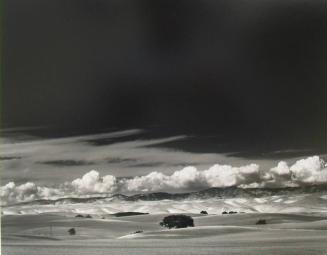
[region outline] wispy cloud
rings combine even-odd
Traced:
[[[145,131],[136,129],[117,132],[49,139],[43,139],[35,138],[27,140],[16,139],[12,137],[2,143],[0,155],[2,172],[2,181],[19,181],[28,179],[44,183],[50,182],[51,183],[61,182],[68,178],[72,178],[90,170],[91,166],[103,173],[112,174],[119,176],[129,176],[149,172],[149,168],[155,167],[159,161],[168,168],[170,164],[180,163],[180,159],[175,156],[173,150],[146,148],[149,145],[156,145],[167,142],[186,138],[186,136],[178,136],[156,139],[143,140],[139,138]],[[99,140],[110,139],[111,143],[105,145],[99,146],[94,145],[91,141]],[[120,140],[124,137],[124,141]]]
[[[78,166],[86,165],[90,165],[94,164],[93,162],[81,160],[71,160],[68,159],[64,160],[59,160],[41,161],[35,163],[50,165],[61,167]]]

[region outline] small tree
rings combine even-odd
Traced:
[[[185,215],[169,215],[171,216],[166,216],[160,224],[161,226],[169,228],[169,229],[174,228],[179,228],[194,227],[194,222],[192,217]]]
[[[75,235],[76,233],[76,232],[75,228],[72,228],[68,230],[68,233],[71,235]]]
[[[203,210],[203,211],[200,212],[200,214],[202,214],[207,215],[208,213],[208,212]]]

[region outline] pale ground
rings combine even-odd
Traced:
[[[244,214],[230,215],[210,215],[206,216],[187,214],[193,216],[196,227],[192,228],[173,230],[166,230],[162,228],[158,224],[166,214],[161,214],[121,217],[106,216],[106,219],[95,218],[91,219],[75,218],[73,214],[67,215],[44,214],[36,215],[8,215],[2,216],[2,254],[6,255],[17,254],[27,255],[32,254],[38,255],[49,254],[71,255],[78,254],[84,255],[109,254],[129,255],[166,254],[249,254],[253,255],[276,254],[295,255],[327,254],[327,216],[314,214]],[[73,226],[78,233],[74,236],[69,236],[67,230]],[[267,219],[267,225],[254,225],[258,219]],[[142,234],[131,234],[137,230],[144,230]]]

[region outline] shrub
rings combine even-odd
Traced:
[[[222,214],[228,214],[228,212],[224,211],[223,210]]]
[[[169,228],[169,229],[174,228],[179,228],[194,227],[194,222],[192,217],[185,215],[169,215],[171,216],[166,216],[160,224],[161,226]]]
[[[84,216],[80,214],[79,214],[74,217],[80,218],[84,218]]]
[[[266,220],[264,219],[259,219],[256,223],[256,225],[260,225],[267,224]]]
[[[141,233],[143,233],[143,230],[138,230],[134,232],[134,234]]]
[[[203,211],[200,212],[200,214],[202,214],[207,215],[208,213],[208,212],[203,210]]]
[[[71,235],[75,235],[76,233],[76,232],[75,228],[72,228],[68,230],[68,233]]]
[[[88,214],[88,215],[85,216],[85,218],[92,218],[92,216]]]

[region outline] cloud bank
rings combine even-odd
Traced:
[[[34,183],[30,182],[24,183],[26,184],[17,185],[13,182],[10,182],[0,188],[1,205],[13,204],[15,203],[31,201],[41,199],[55,199],[60,197],[64,197],[66,194],[65,189],[57,188],[51,188],[42,186],[38,186]]]
[[[216,164],[205,170],[201,171],[192,166],[188,166],[169,175],[159,172],[152,172],[146,175],[129,178],[118,179],[112,175],[106,175],[101,177],[97,171],[92,170],[81,177],[70,182],[63,184],[56,188],[38,186],[34,183],[30,182],[20,185],[10,182],[0,188],[1,201],[3,205],[11,204],[19,202],[32,201],[38,199],[53,199],[68,196],[84,196],[105,195],[117,193],[134,193],[164,191],[175,192],[208,188],[215,187],[230,187],[232,186],[244,188],[259,187],[279,187],[308,185],[327,184],[327,164],[318,156],[314,156],[299,160],[290,166],[284,161],[279,162],[277,166],[267,170],[261,169],[258,164],[253,164],[237,167]]]

